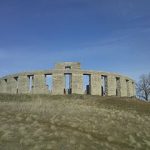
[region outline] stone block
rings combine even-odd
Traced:
[[[19,76],[18,79],[18,93],[29,93],[29,80],[28,76]]]
[[[101,76],[98,74],[91,74],[91,95],[101,95]]]
[[[83,94],[83,74],[79,73],[73,73],[72,76],[72,93],[75,94]]]
[[[52,78],[52,94],[55,95],[63,95],[64,93],[65,83],[64,74],[62,73],[53,73]]]
[[[120,80],[121,88],[120,86],[121,90],[120,88],[121,94],[122,97],[126,97],[127,95],[127,83],[125,78],[123,77],[121,77]]]
[[[3,79],[1,80],[2,90],[1,88],[2,92],[3,93],[8,93],[7,88],[7,79]]]
[[[116,77],[116,96],[121,96],[121,84],[120,77]]]
[[[11,77],[7,79],[7,89],[8,93],[15,94],[17,93],[17,82],[18,82],[15,77]]]
[[[46,86],[46,82],[45,75],[41,75],[37,74],[38,75],[34,75],[34,84],[33,93],[36,94],[43,94],[48,93],[48,90]]]
[[[108,92],[108,96],[115,96],[116,94],[116,80],[115,76],[110,74],[110,75],[107,76]]]
[[[61,70],[70,69],[80,69],[80,63],[78,62],[66,62],[62,63],[59,63],[55,64],[55,69],[63,69]]]

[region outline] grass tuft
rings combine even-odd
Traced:
[[[150,149],[150,103],[142,102],[133,98],[105,97],[81,95],[56,96],[44,95],[14,95],[0,94],[0,149],[5,150],[13,149],[26,150],[26,149],[33,150],[56,150],[60,149],[69,150],[97,150],[101,149],[114,150],[120,149],[124,150],[143,149],[147,150]]]

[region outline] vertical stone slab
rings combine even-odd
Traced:
[[[7,93],[11,93],[11,78],[9,78],[11,77],[7,78]]]
[[[17,92],[17,80],[15,78],[11,78],[11,92],[12,94],[16,94]]]
[[[121,77],[120,80],[120,86],[121,90],[120,88],[121,92],[121,97],[126,97],[127,95],[127,83],[125,78],[123,77]]]
[[[0,80],[0,93],[3,93],[3,80]]]
[[[0,93],[2,93],[2,80],[0,80]]]
[[[52,76],[52,94],[55,95],[63,95],[64,94],[65,82],[64,74],[62,73],[53,73]]]
[[[128,96],[130,97],[134,96],[133,85],[131,80],[128,81],[129,83],[128,82],[129,86],[128,84],[129,92]]]
[[[130,97],[130,84],[129,80],[126,80],[127,90],[127,97]]]
[[[107,76],[108,90],[108,96],[115,96],[116,94],[116,80],[115,76],[110,74],[110,75]]]
[[[13,77],[11,77],[7,79],[7,89],[8,93],[15,94],[17,93],[17,82],[15,78]]]
[[[104,95],[107,96],[108,96],[108,82],[107,75],[103,75],[104,77],[104,85],[105,91]]]
[[[34,75],[34,86],[33,93],[36,94],[43,94],[48,92],[46,86],[46,82],[45,75]]]
[[[1,93],[7,93],[7,79],[3,79],[2,78],[1,83],[2,88],[1,89]]]
[[[116,77],[116,96],[121,96],[121,90],[120,77]]]
[[[135,82],[132,82],[133,94],[133,96],[136,96],[136,91],[135,86]]]
[[[101,79],[100,75],[99,75],[95,73],[96,74],[91,74],[91,95],[101,95]]]
[[[19,76],[18,79],[18,93],[21,93],[19,94],[24,93],[29,93],[29,78],[26,76]]]
[[[83,74],[79,73],[73,73],[72,76],[72,94],[83,94]]]

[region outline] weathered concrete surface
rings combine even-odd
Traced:
[[[99,75],[97,74],[91,74],[91,95],[101,95],[101,79]]]
[[[73,74],[72,75],[72,93],[75,94],[83,94],[83,75],[79,73],[75,73]]]
[[[121,88],[120,77],[116,77],[116,96],[121,96]]]
[[[79,62],[73,63],[75,62],[66,62],[62,63],[59,63],[55,64],[55,69],[63,69],[61,70],[70,69],[80,69],[80,63]]]
[[[55,95],[63,95],[64,93],[65,84],[64,80],[65,82],[64,75],[65,74],[59,73],[55,73],[53,74],[52,83],[53,87],[52,88],[52,94]]]
[[[18,79],[18,93],[21,93],[19,94],[24,93],[29,93],[29,78],[26,76],[19,76]]]
[[[40,94],[44,94],[48,93],[48,87],[47,89],[46,84],[45,75],[34,75],[34,82],[33,93],[35,93],[36,95],[36,93]]]
[[[129,81],[130,80],[126,80],[127,92],[127,97],[130,97],[131,90],[130,92],[131,89],[130,86],[131,85]]]
[[[105,91],[104,95],[107,96],[108,96],[108,82],[107,75],[103,75],[101,77],[103,76],[104,78],[104,85]]]
[[[121,77],[120,80],[120,85],[121,83],[120,87],[121,95],[122,97],[126,97],[127,95],[127,86],[126,79],[123,77]]]
[[[101,76],[105,77],[104,83],[105,94],[103,95],[114,96],[119,96],[123,97],[127,96],[130,97],[135,96],[135,84],[133,80],[128,77],[117,74],[118,73],[99,72],[88,70],[81,70],[80,67],[80,63],[76,62],[66,62],[64,63],[60,63],[56,64],[54,69],[52,70],[48,70],[31,72],[27,72],[11,75],[6,76],[2,78],[0,78],[0,92],[3,93],[14,93],[12,94],[20,93],[47,94],[58,95],[62,95],[64,94],[65,84],[65,74],[71,74],[71,80],[70,85],[72,93],[73,94],[84,94],[83,87],[83,75],[89,75],[90,77],[90,94],[93,95],[100,95],[102,94],[101,87],[102,85]],[[46,84],[45,75],[49,74],[53,75],[52,76],[52,91],[50,92]],[[33,85],[31,88],[31,84],[29,79],[32,75],[33,79]]]
[[[115,76],[110,74],[110,75],[107,76],[108,92],[108,96],[115,96],[116,94],[116,80]]]
[[[2,93],[2,88],[3,88],[2,84],[2,80],[0,80],[0,93]]]
[[[134,97],[136,95],[135,84],[135,82],[132,82],[133,95]]]
[[[7,84],[7,89],[8,93],[15,94],[17,93],[17,80],[13,77],[9,78],[8,77]]]
[[[129,90],[128,90],[129,92],[128,95],[129,93],[128,97],[132,97],[134,92],[133,90],[133,86],[132,81],[129,80],[129,85],[128,86]]]
[[[0,93],[6,93],[7,89],[6,85],[7,87],[7,84],[5,84],[5,80],[3,79],[2,79],[0,81]]]

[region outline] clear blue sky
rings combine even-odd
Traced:
[[[150,72],[150,0],[0,0],[0,76],[2,76],[13,73],[24,71],[47,69],[52,68],[56,62],[65,61],[76,61],[81,62],[83,69],[89,69],[116,72],[130,76],[136,80],[141,74]]]

